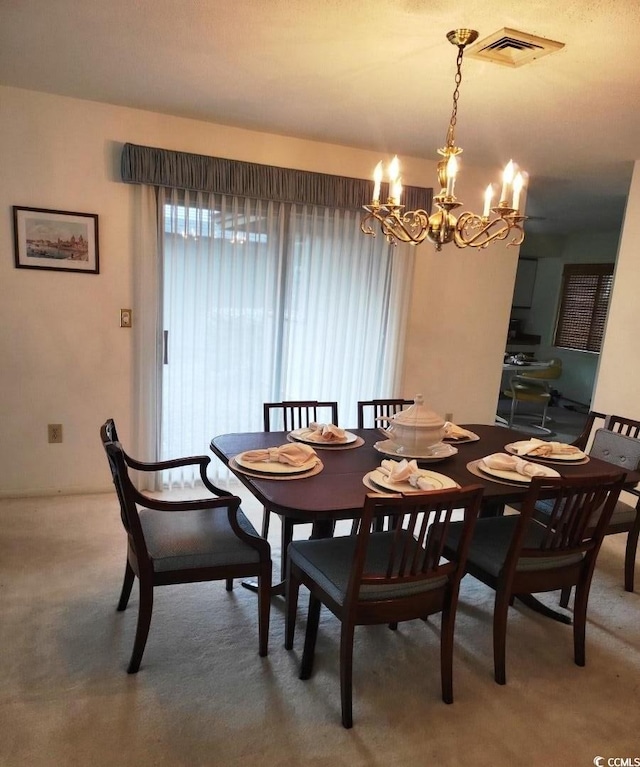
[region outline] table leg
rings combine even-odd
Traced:
[[[282,528],[281,533],[281,580],[271,586],[271,596],[285,596],[286,569],[286,553],[288,546],[292,539],[293,535],[293,522],[288,517],[281,517]],[[310,537],[312,539],[332,537],[335,526],[335,520],[328,519],[328,520],[315,521],[312,526],[312,533]],[[252,579],[241,582],[243,587],[253,592],[257,592],[258,588],[257,580]]]

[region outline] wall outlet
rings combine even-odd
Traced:
[[[62,424],[48,424],[48,443],[62,443],[63,439]]]
[[[132,328],[132,309],[120,309],[120,327],[125,328]]]
[[[453,414],[451,413],[446,413],[445,416],[445,421],[449,422],[453,422]]]

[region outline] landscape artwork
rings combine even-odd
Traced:
[[[15,264],[16,268],[33,268],[37,269],[91,273],[95,274],[99,273],[98,239],[98,216],[94,214],[80,213],[14,206]]]

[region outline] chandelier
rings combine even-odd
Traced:
[[[374,172],[374,190],[371,204],[363,206],[367,213],[361,221],[361,229],[364,234],[376,236],[371,225],[375,219],[379,224],[381,231],[390,243],[402,242],[417,245],[427,239],[433,243],[438,251],[446,244],[452,242],[459,247],[483,248],[493,241],[506,239],[513,231],[513,238],[507,245],[520,245],[524,239],[523,223],[526,217],[520,214],[520,199],[525,179],[511,160],[504,169],[500,194],[496,205],[492,207],[494,190],[490,184],[485,191],[483,215],[465,211],[457,217],[451,212],[463,204],[455,197],[454,190],[458,167],[457,157],[463,150],[455,145],[455,132],[464,48],[478,38],[478,32],[470,29],[457,29],[446,34],[449,42],[458,47],[457,66],[452,112],[446,137],[446,145],[437,151],[442,157],[437,166],[438,180],[442,190],[433,198],[437,210],[430,215],[424,210],[405,211],[400,202],[402,191],[398,158],[394,157],[388,168],[389,192],[386,203],[380,202],[380,190],[383,174],[382,162],[378,163]]]

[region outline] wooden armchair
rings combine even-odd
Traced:
[[[117,609],[123,612],[127,606],[135,576],[139,581],[140,600],[136,633],[128,673],[137,673],[144,652],[152,615],[154,587],[169,584],[219,580],[227,580],[227,590],[231,589],[232,579],[258,575],[259,655],[267,656],[271,581],[271,561],[269,544],[259,536],[240,508],[240,499],[214,486],[206,477],[206,468],[210,460],[208,456],[197,456],[152,463],[138,461],[127,455],[118,440],[114,422],[110,419],[100,428],[101,437],[120,504],[121,519],[127,534],[127,558],[123,585]],[[202,481],[213,497],[198,500],[168,501],[147,496],[138,491],[130,479],[129,470],[156,471],[199,463]]]

